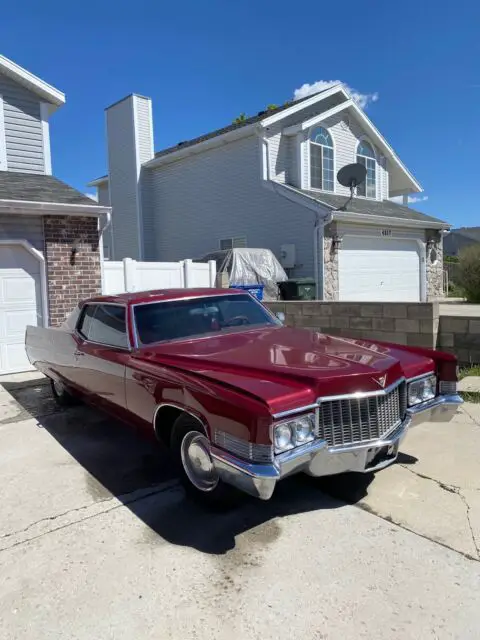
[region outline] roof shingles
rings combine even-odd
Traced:
[[[85,205],[98,206],[98,203],[67,184],[52,176],[41,174],[35,174],[7,171],[0,171],[0,200],[27,201],[46,203],[54,203],[78,205]]]

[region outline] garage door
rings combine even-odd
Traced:
[[[339,253],[339,299],[349,301],[420,301],[420,259],[418,242],[409,239],[375,238],[348,235],[344,235],[343,240]]]
[[[29,370],[31,367],[26,356],[24,346],[25,329],[28,324],[37,325],[42,323],[41,289],[40,284],[40,262],[28,251],[22,245],[0,245],[0,374]]]

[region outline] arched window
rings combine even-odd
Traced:
[[[310,150],[310,186],[314,189],[319,189],[327,191],[334,191],[334,186],[333,145],[332,139],[328,131],[322,127],[317,127],[311,131],[309,144]]]
[[[357,187],[357,195],[363,196],[369,198],[376,198],[376,162],[374,150],[370,144],[367,141],[363,140],[359,142],[357,149],[357,162],[364,165],[367,171],[366,179],[362,184]]]

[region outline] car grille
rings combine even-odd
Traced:
[[[320,401],[319,416],[319,437],[327,441],[328,446],[338,446],[364,442],[381,438],[398,426],[405,416],[407,405],[406,383],[402,381],[393,389],[385,394],[379,395],[364,396],[359,398],[351,397]]]
[[[273,461],[273,447],[270,445],[263,445],[249,442],[238,438],[220,430],[215,430],[213,440],[216,445],[243,459],[261,463],[267,463]]]

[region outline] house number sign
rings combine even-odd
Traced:
[[[392,230],[390,229],[382,229],[381,232],[381,236],[386,237],[388,237],[392,235]]]

